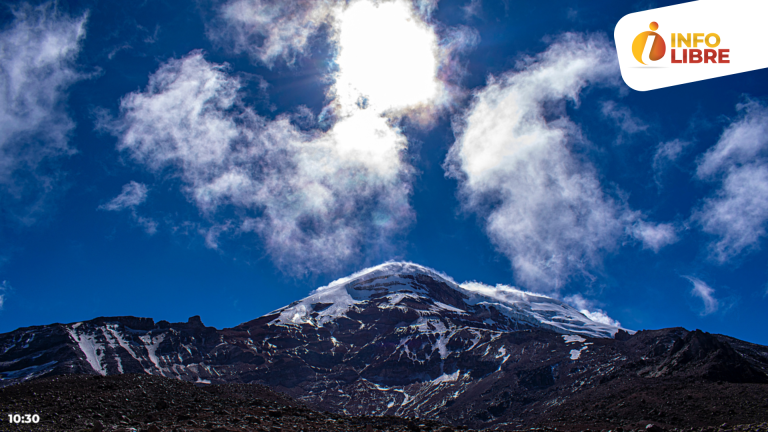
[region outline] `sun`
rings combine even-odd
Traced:
[[[432,101],[438,95],[439,83],[436,77],[438,66],[438,47],[435,32],[415,14],[409,1],[397,0],[375,4],[368,0],[356,0],[340,13],[338,23],[338,56],[336,60],[339,68],[335,87],[337,100],[345,111],[361,108],[370,108],[379,113],[412,107]]]

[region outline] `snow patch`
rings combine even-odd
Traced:
[[[563,335],[563,336],[565,343],[568,343],[577,342],[581,343],[586,341],[586,339],[580,336],[576,335]]]
[[[69,333],[73,340],[73,341],[77,342],[80,349],[86,357],[86,359],[93,369],[98,373],[102,375],[107,375],[106,367],[102,363],[105,352],[104,346],[96,341],[96,336],[83,333],[79,334],[76,330],[79,325],[67,330]]]
[[[460,371],[458,370],[451,374],[445,374],[445,373],[439,377],[431,381],[432,383],[437,384],[457,381],[459,379]]]
[[[132,357],[138,361],[140,361],[136,354],[131,347],[129,342],[125,340],[122,336],[117,330],[117,324],[107,324],[105,327],[106,329],[118,343],[121,347],[127,351]],[[106,332],[105,335],[106,338]]]
[[[586,345],[578,350],[570,350],[570,358],[571,360],[575,360],[579,359],[582,352],[583,351],[587,349]]]
[[[165,334],[160,334],[154,337],[150,335],[145,335],[140,337],[147,351],[150,360],[161,373],[167,370],[161,367],[156,352],[159,344],[163,342],[165,338]]]
[[[434,301],[434,305],[437,307],[432,309],[436,311],[445,310],[461,314],[465,314],[468,313],[464,310],[448,305],[438,301]]]

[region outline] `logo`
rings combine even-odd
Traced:
[[[671,46],[679,48],[687,47],[681,50],[682,58],[677,58],[675,49],[672,48],[671,63],[721,63],[730,63],[730,49],[715,49],[721,44],[721,37],[716,33],[688,33],[684,34],[678,33],[671,33]],[[706,45],[708,48],[702,50],[697,47],[702,44]]]
[[[646,31],[637,35],[632,44],[632,52],[636,60],[642,64],[647,65],[643,58],[645,51],[650,39],[650,49],[647,60],[656,61],[664,57],[666,50],[666,45],[662,37],[655,32],[659,27],[658,23],[652,21],[649,26],[651,31]]]
[[[766,49],[765,18],[768,14],[768,0],[758,0],[710,1],[688,1],[684,3],[631,13],[621,18],[614,29],[615,46],[622,77],[629,87],[638,91],[647,91],[751,71],[768,68],[768,53]]]
[[[729,57],[730,49],[715,49],[721,44],[721,37],[716,33],[688,33],[684,34],[678,33],[671,33],[671,64],[688,63],[692,64],[699,63],[730,63]],[[648,65],[648,62],[660,60],[666,53],[666,44],[664,40],[656,31],[659,27],[658,22],[651,22],[649,26],[651,30],[638,34],[632,42],[632,52],[635,59],[643,65]],[[699,45],[707,45],[706,49],[698,49]],[[675,48],[681,48],[685,47],[679,54]]]

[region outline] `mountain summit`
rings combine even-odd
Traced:
[[[0,336],[0,376],[4,385],[52,375],[75,374],[110,375],[132,373],[160,375],[198,383],[260,383],[325,410],[354,415],[387,415],[434,418],[456,424],[480,427],[505,424],[518,427],[542,418],[569,418],[596,393],[600,400],[618,401],[645,387],[667,399],[678,388],[697,389],[706,383],[760,384],[768,382],[768,348],[727,337],[678,328],[632,333],[594,321],[556,299],[503,286],[491,287],[475,282],[458,284],[446,275],[416,264],[395,262],[370,268],[322,287],[297,302],[236,327],[220,330],[205,326],[199,316],[182,323],[156,322],[148,318],[123,317],[99,318],[83,322],[23,328]],[[646,420],[651,413],[623,411],[620,407],[605,413],[606,424],[617,424],[636,414]],[[656,411],[666,425],[699,420],[666,418]],[[734,386],[734,395],[743,390]]]
[[[530,328],[543,328],[566,334],[578,334],[593,337],[612,337],[620,328],[590,320],[576,309],[558,300],[543,295],[526,292],[503,285],[493,287],[474,282],[458,284],[449,276],[420,265],[406,262],[391,262],[369,268],[334,282],[311,293],[308,297],[277,311],[280,315],[272,324],[281,325],[309,324],[317,327],[348,317],[348,313],[358,314],[364,311],[375,321],[375,314],[416,313],[421,319],[416,322],[428,322],[431,318],[438,321],[446,319],[459,325],[506,331],[512,331]]]

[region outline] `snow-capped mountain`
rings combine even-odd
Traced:
[[[504,331],[514,331],[523,328],[542,328],[565,334],[578,334],[593,337],[612,337],[620,328],[593,321],[574,308],[562,302],[546,296],[532,293],[501,285],[494,287],[474,282],[458,284],[448,276],[431,269],[413,263],[395,262],[372,267],[318,289],[305,298],[277,311],[281,315],[271,324],[284,325],[309,324],[315,326],[321,326],[346,316],[349,311],[364,309],[374,303],[382,312],[397,308],[414,310],[423,318],[413,325],[418,327],[432,316],[438,316],[464,322],[469,325]]]
[[[609,382],[621,386],[639,379],[675,379],[683,377],[736,382],[768,382],[768,348],[725,337],[676,328],[634,333],[592,321],[573,308],[557,300],[507,287],[490,287],[477,283],[456,284],[450,277],[412,263],[387,263],[336,281],[283,308],[233,328],[220,330],[205,326],[197,316],[182,324],[131,317],[98,318],[87,322],[24,328],[0,336],[0,375],[5,385],[36,377],[72,373],[96,374],[145,373],[204,383],[253,382],[264,384],[314,405],[349,414],[381,414],[435,418],[466,425],[521,424],[534,413],[545,414],[581,394]]]

